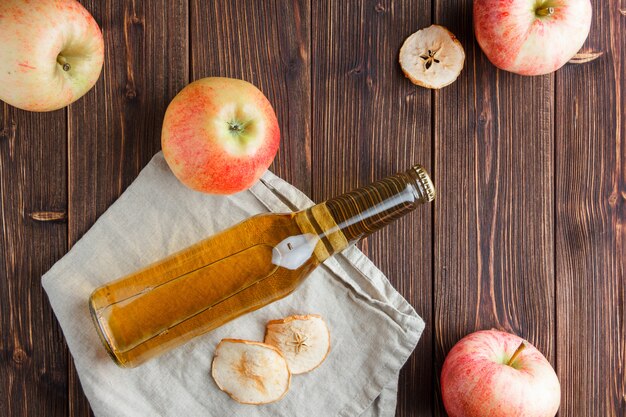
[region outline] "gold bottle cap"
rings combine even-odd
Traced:
[[[431,202],[436,198],[436,193],[434,185],[430,177],[423,166],[417,165],[412,168],[416,171],[418,176],[418,180],[426,196],[426,202]]]

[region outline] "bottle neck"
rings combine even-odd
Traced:
[[[406,171],[357,189],[326,201],[302,212],[308,218],[321,241],[319,246],[324,247],[316,251],[317,257],[322,261],[328,257],[344,249],[349,245],[380,229],[394,220],[412,211],[420,205],[434,200],[435,194],[433,185],[426,171],[420,166],[415,166]]]

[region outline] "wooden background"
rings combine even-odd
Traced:
[[[165,108],[173,96],[191,80],[217,75],[243,78],[259,86],[274,104],[282,129],[282,145],[272,170],[319,201],[421,162],[429,168],[438,190],[437,202],[378,233],[360,245],[427,322],[425,333],[401,375],[397,416],[444,416],[437,380],[446,352],[467,332],[494,327],[517,333],[535,344],[554,365],[562,385],[561,416],[626,416],[626,314],[625,310],[626,208],[626,88],[625,75],[626,2],[594,0],[594,19],[585,50],[605,53],[599,59],[583,65],[567,65],[553,75],[527,78],[496,70],[479,50],[472,33],[470,0],[359,1],[305,0],[239,0],[212,2],[196,0],[107,1],[82,0],[103,29],[106,44],[104,73],[92,91],[67,109],[45,114],[26,113],[0,103],[0,416],[87,416],[91,414],[60,330],[39,282],[41,275],[68,250],[134,179],[160,147],[160,130]],[[397,62],[399,48],[409,33],[435,22],[450,27],[466,49],[466,66],[457,82],[438,92],[413,86],[402,75]]]

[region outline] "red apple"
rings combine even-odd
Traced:
[[[33,111],[52,111],[66,106],[84,95],[98,80],[103,64],[104,43],[100,28],[88,11],[76,0],[0,0],[0,99],[18,108]]]
[[[540,75],[550,73],[560,68],[572,58],[582,47],[588,35],[591,23],[592,11],[590,0],[510,0],[506,1],[484,0],[474,0],[474,30],[478,43],[491,62],[496,66],[504,70],[524,75]]]
[[[246,81],[228,78],[210,77],[193,82],[183,89],[172,101],[166,111],[162,132],[162,146],[165,159],[178,179],[192,189],[203,192],[218,194],[231,194],[247,189],[255,183],[272,162],[279,147],[280,135],[277,118],[270,103],[260,90]]]
[[[445,360],[441,376],[441,387],[444,406],[450,417],[553,417],[559,408],[560,400],[560,385],[554,370],[544,356],[533,346],[518,336],[508,333],[494,330],[474,332],[461,340],[452,348]]]

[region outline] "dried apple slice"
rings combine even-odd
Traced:
[[[399,58],[400,64],[404,73],[414,84],[433,89],[437,89],[447,86],[456,80],[464,66],[465,55],[463,47],[453,34],[444,27],[437,25],[432,25],[414,33],[407,38],[401,48]]]
[[[264,404],[277,401],[283,397],[289,389],[291,376],[285,358],[277,348],[263,343],[236,339],[224,339],[217,345],[212,367],[212,375],[218,387],[229,395],[236,401],[243,404]]]
[[[330,350],[330,333],[322,317],[318,315],[295,315],[278,320],[268,321],[264,343],[278,347],[286,359],[291,373],[300,374],[311,371],[317,367],[324,361]]]

